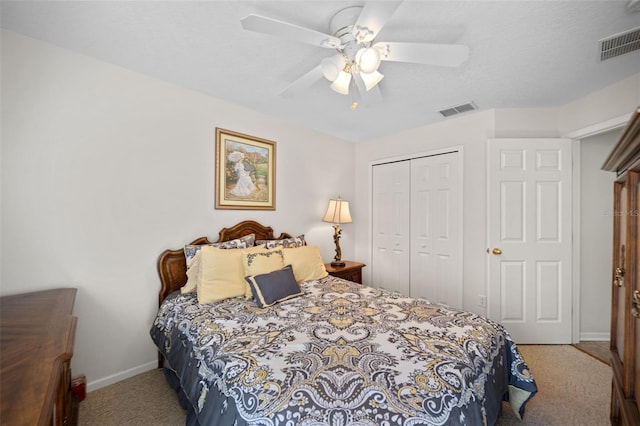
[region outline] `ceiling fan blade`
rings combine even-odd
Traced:
[[[304,90],[308,88],[319,80],[323,78],[322,70],[320,64],[291,83],[284,89],[280,93],[281,96],[288,97],[293,96],[299,92]]]
[[[352,32],[359,42],[371,42],[377,35],[402,2],[402,0],[390,1],[377,1],[371,0],[365,4],[354,26]]]
[[[242,28],[246,30],[269,34],[282,37],[301,42],[327,48],[336,48],[341,47],[341,42],[339,38],[310,29],[293,24],[262,16],[251,14],[241,20]]]
[[[415,63],[444,66],[453,67],[459,66],[469,58],[469,49],[466,45],[447,44],[412,43],[397,42],[380,42],[373,45],[380,52],[381,60],[390,61]]]

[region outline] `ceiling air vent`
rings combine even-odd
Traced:
[[[609,37],[601,40],[599,42],[600,61],[602,61],[616,57],[640,49],[640,26],[631,30],[618,34]]]
[[[458,114],[469,111],[476,110],[477,108],[473,102],[447,108],[439,111],[440,114],[445,117],[449,117]]]

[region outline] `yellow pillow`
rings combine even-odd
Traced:
[[[214,303],[229,298],[240,296],[245,296],[247,284],[244,279],[243,256],[243,250],[233,250],[223,249],[207,246],[203,246],[201,250],[200,267],[199,279],[197,283],[197,290],[198,300],[199,304]]]
[[[305,281],[317,280],[326,277],[328,274],[324,266],[323,260],[317,246],[309,245],[295,248],[282,248],[285,266],[291,264],[295,278],[298,283]]]
[[[244,275],[245,277],[269,273],[283,268],[284,266],[282,250],[278,249],[266,249],[263,247],[255,248],[243,250],[243,259]],[[249,284],[247,281],[245,296],[246,299],[252,299],[253,295]]]
[[[186,274],[187,276],[187,283],[180,289],[182,294],[193,292],[197,292],[197,284],[200,279],[200,250],[202,246],[192,246],[190,245],[186,247],[198,247],[198,249],[193,257],[188,261]],[[238,244],[237,241],[245,239],[249,237],[254,238],[252,233],[251,235],[237,240],[233,240],[223,243],[216,243],[208,244],[207,246],[226,249],[240,250],[232,246],[228,245],[229,243]],[[260,246],[259,248],[255,247],[248,248],[245,250],[258,250],[256,249],[264,250],[264,246]]]

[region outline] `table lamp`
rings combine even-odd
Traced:
[[[342,200],[339,196],[338,199],[330,199],[328,207],[322,221],[333,223],[334,231],[334,241],[336,246],[334,259],[331,263],[332,266],[345,266],[345,263],[341,259],[341,249],[339,244],[339,240],[341,235],[341,230],[340,223],[350,223],[352,220],[349,209],[349,205],[348,201]]]

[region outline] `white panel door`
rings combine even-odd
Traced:
[[[372,167],[372,263],[371,286],[408,295],[410,278],[410,236],[409,232],[410,202],[410,161],[400,161],[398,162],[376,165]]]
[[[462,269],[460,263],[461,236],[460,221],[460,198],[458,160],[458,152],[419,158],[411,160],[411,283],[410,296],[418,298],[425,298],[434,303],[441,303],[458,308],[462,308],[463,296]]]
[[[571,141],[566,139],[497,139],[488,141],[488,199],[489,317],[503,324],[518,343],[549,344],[572,343],[572,236],[571,232],[572,196],[572,174]]]

